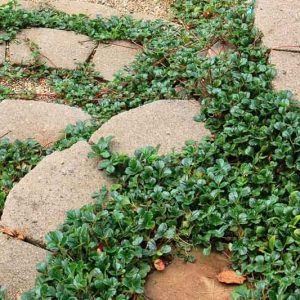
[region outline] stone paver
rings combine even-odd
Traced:
[[[20,294],[34,287],[35,279],[37,273],[36,268],[36,264],[44,260],[47,256],[47,252],[41,248],[37,247],[25,242],[10,238],[0,233],[0,285],[4,286],[8,289],[7,291],[6,300],[14,300],[19,299]]]
[[[255,22],[257,27],[261,30],[264,35],[263,40],[264,45],[268,48],[274,48],[295,50],[296,49],[300,50],[300,0],[287,0],[283,1],[269,0],[257,0]]]
[[[47,66],[56,68],[75,69],[79,63],[84,63],[88,58],[94,49],[96,44],[90,40],[87,36],[68,31],[45,28],[33,28],[24,30],[16,36],[17,42],[12,42],[12,48],[10,48],[10,59],[12,63],[20,64],[19,56],[25,51],[27,51],[26,56],[25,53],[21,59],[31,61],[33,56],[30,52],[31,45],[38,48],[38,50],[41,54],[40,58]],[[23,49],[27,46],[27,50]],[[16,57],[16,53],[20,53]]]
[[[81,141],[68,149],[61,152],[56,152],[46,157],[12,189],[7,198],[0,224],[16,230],[21,230],[25,232],[25,236],[31,240],[43,243],[44,237],[49,231],[56,230],[57,226],[64,222],[66,211],[73,209],[80,208],[84,205],[93,201],[91,197],[92,193],[100,189],[104,185],[109,186],[110,180],[101,172],[97,170],[97,161],[87,158],[88,154],[91,150],[90,146],[87,142]]]
[[[34,64],[34,57],[30,47],[30,42],[26,37],[24,34],[19,34],[16,39],[10,42],[9,44],[8,59],[11,63],[21,65],[30,65]]]
[[[184,145],[187,140],[199,140],[203,137],[209,135],[209,131],[205,128],[203,123],[198,123],[193,120],[194,116],[200,112],[200,104],[196,101],[170,100],[160,100],[120,114],[112,118],[91,136],[90,142],[95,143],[102,137],[109,136],[114,136],[112,143],[112,147],[115,151],[132,155],[136,149],[150,145],[153,146],[161,145],[159,152],[161,154],[165,154],[173,150],[180,150]]]
[[[47,3],[54,7],[57,10],[64,12],[68,14],[84,14],[91,18],[98,18],[96,17],[108,18],[114,16],[119,16],[121,15],[119,11],[113,8],[103,5],[95,3],[85,2],[81,0],[79,1],[61,0],[57,0],[59,1],[50,1],[52,2],[47,1]]]
[[[21,140],[29,138],[33,138],[44,146],[50,146],[64,135],[63,130],[70,124],[74,124],[78,121],[83,121],[91,119],[89,115],[78,108],[70,107],[65,105],[35,101],[21,100],[5,100],[0,103],[0,139],[3,135],[13,141],[17,139]]]
[[[153,272],[148,278],[145,288],[145,294],[149,299],[162,300],[173,300],[177,299],[184,300],[231,300],[232,286],[228,286],[220,283],[216,280],[216,275],[225,269],[228,269],[228,261],[223,256],[213,253],[209,256],[205,256],[199,251],[195,251],[192,253],[196,258],[196,263],[184,263],[182,259],[175,258],[171,265],[166,268],[163,272]]]
[[[283,51],[271,51],[270,58],[270,64],[274,64],[277,70],[277,75],[274,81],[273,80],[273,85],[276,90],[289,90],[292,92],[295,99],[300,100],[300,84],[299,80],[300,76],[300,53],[295,53]]]
[[[5,62],[5,58],[6,46],[5,44],[0,44],[0,65],[4,63]]]
[[[100,72],[104,79],[109,81],[113,79],[115,73],[126,66],[130,65],[135,59],[136,55],[142,51],[140,47],[130,42],[126,41],[115,41],[108,44],[100,44],[97,49],[93,57],[92,61],[95,65],[95,70]]]
[[[76,0],[50,0],[52,1],[44,0],[34,0],[36,1],[28,0],[19,0],[18,2],[21,8],[28,10],[31,10],[50,7],[68,14],[84,14],[91,18],[109,18],[113,16],[118,16],[129,15],[136,19],[151,20],[157,19],[155,16],[143,13],[139,13],[127,14],[123,13],[117,9],[102,4],[96,3],[92,3],[88,1]],[[9,0],[0,0],[0,5],[7,4]]]
[[[207,52],[207,57],[212,58],[213,58],[221,54],[229,51],[229,50],[233,48],[230,45],[223,43],[220,41],[218,41],[209,48]]]

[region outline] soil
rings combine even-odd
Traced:
[[[123,13],[138,13],[151,15],[151,17],[166,19],[170,18],[170,5],[176,0],[90,0],[90,2],[96,2],[100,4],[109,6],[117,9]]]

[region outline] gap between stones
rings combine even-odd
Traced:
[[[296,46],[299,47],[299,50],[295,50],[287,49],[273,48],[269,50],[271,51],[286,52],[291,53],[300,53],[300,46]]]
[[[94,56],[100,44],[100,43],[101,42],[97,41],[95,46],[87,58],[85,62],[88,63],[90,63]]]
[[[9,234],[4,231],[3,230],[3,226],[1,226],[0,229],[0,233],[1,233],[6,236],[12,239],[18,240],[18,241],[33,245],[33,246],[46,250],[50,252],[53,252],[47,249],[45,244],[39,243],[39,242],[26,237],[26,235],[24,239],[22,239],[18,238]],[[1,217],[0,219],[1,221]]]

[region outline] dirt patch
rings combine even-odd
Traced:
[[[109,6],[117,9],[123,13],[138,13],[142,14],[149,15],[155,18],[169,19],[171,16],[170,9],[170,5],[176,0],[98,0],[97,3]]]
[[[56,95],[53,89],[49,83],[46,79],[41,79],[37,80],[28,78],[13,80],[8,80],[0,79],[0,85],[11,89],[13,93],[10,97],[21,99],[34,100],[38,100],[48,102],[52,102],[56,100]]]
[[[172,300],[176,299],[181,300],[228,300],[232,299],[231,294],[234,286],[221,283],[217,280],[217,275],[221,272],[230,268],[229,262],[225,256],[219,254],[213,253],[209,256],[204,256],[201,251],[195,251],[190,254],[194,255],[196,259],[195,263],[186,263],[177,257],[174,260],[164,271],[160,272],[157,271],[148,276],[145,288],[145,293],[147,299],[156,300]]]
[[[84,0],[80,1],[82,5],[82,3],[87,2],[96,4],[100,4],[114,9],[120,12],[120,14],[132,14],[138,18],[140,17],[146,19],[158,19],[156,18],[165,19],[171,19],[172,16],[170,8],[171,4],[175,2],[175,0]],[[47,4],[51,5],[52,0],[23,0],[24,7],[30,7],[30,3],[39,4]],[[9,0],[0,0],[0,5],[8,1]],[[56,3],[61,1],[59,0],[54,0]],[[77,0],[69,0],[70,2],[75,1],[79,1]]]

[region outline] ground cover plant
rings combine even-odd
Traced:
[[[270,84],[276,72],[267,64],[267,52],[259,45],[260,35],[253,27],[253,6],[244,0],[177,0],[174,5],[177,21],[183,25],[179,29],[160,21],[152,22],[133,21],[127,18],[90,21],[83,17],[69,16],[49,10],[29,13],[9,6],[0,12],[0,27],[6,31],[5,39],[11,39],[19,29],[30,26],[44,26],[72,30],[86,34],[97,40],[127,38],[143,44],[144,50],[133,67],[134,71],[120,73],[112,83],[99,83],[97,93],[87,97],[85,90],[75,94],[70,81],[63,88],[65,77],[58,73],[53,81],[65,98],[71,92],[75,103],[93,114],[98,125],[121,111],[163,98],[199,99],[203,108],[196,120],[205,121],[213,136],[200,143],[188,142],[182,152],[159,156],[153,147],[137,150],[134,157],[111,152],[109,145],[111,137],[103,138],[94,146],[91,156],[102,158],[98,168],[119,179],[110,192],[104,188],[94,194],[95,202],[80,209],[68,212],[66,220],[60,229],[47,235],[48,249],[54,252],[47,263],[41,263],[38,268],[40,273],[34,289],[23,296],[24,299],[143,299],[143,288],[147,274],[153,270],[158,259],[165,264],[172,260],[175,248],[188,262],[194,259],[188,255],[188,250],[196,246],[202,247],[207,255],[213,250],[225,251],[230,254],[234,269],[248,278],[247,283],[234,291],[233,299],[282,299],[295,300],[300,298],[299,252],[300,248],[300,190],[299,181],[300,159],[299,110],[287,92],[274,92]],[[68,128],[67,138],[56,146],[60,150],[82,137],[86,138],[95,129],[82,124]],[[210,59],[201,53],[218,41],[230,46],[230,50]]]
[[[1,139],[0,142],[0,217],[1,215],[5,200],[8,193],[16,182],[31,170],[40,160],[43,155],[43,150],[41,146],[36,142],[32,140],[21,141],[17,141],[11,144],[8,139]]]

